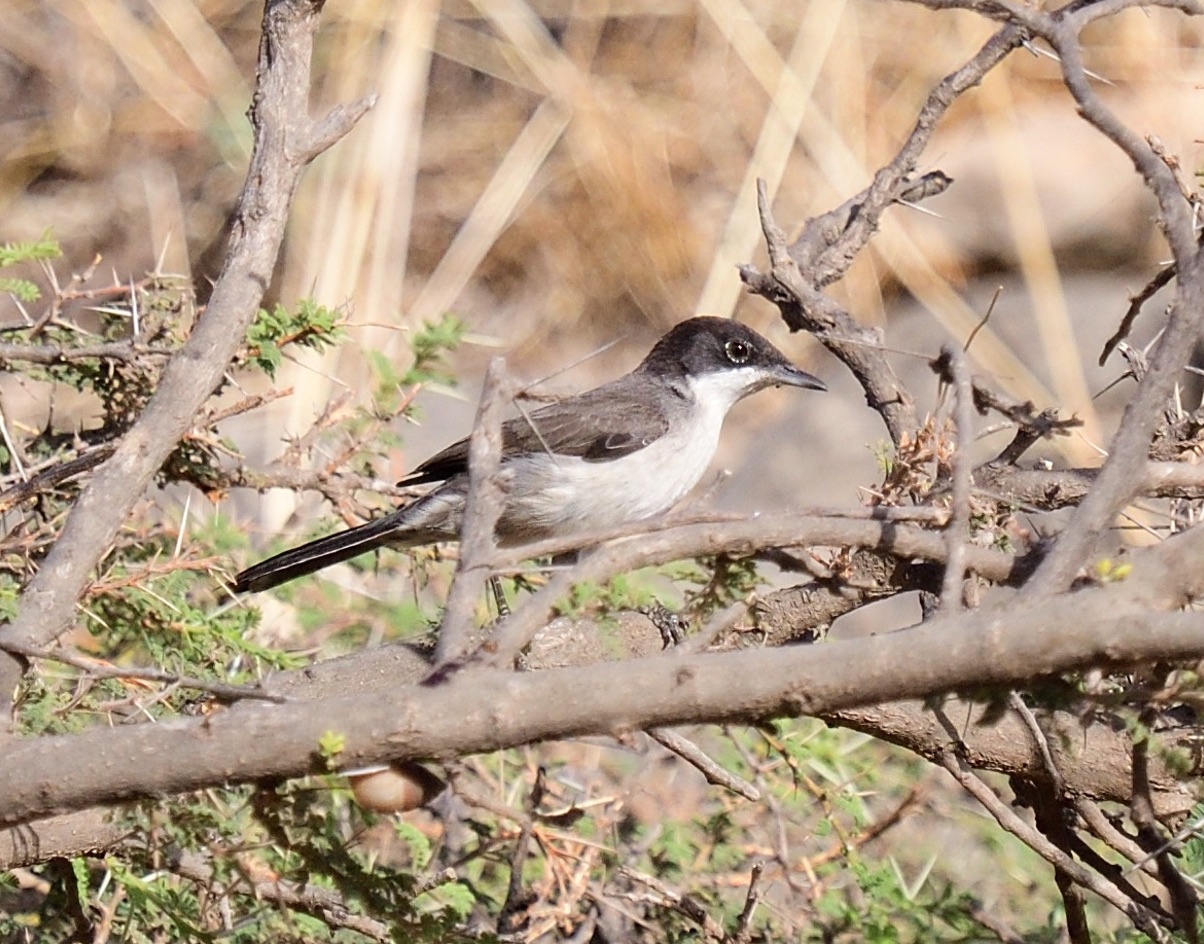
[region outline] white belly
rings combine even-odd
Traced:
[[[574,457],[534,454],[506,462],[507,470],[513,470],[511,493],[502,526],[523,521],[534,531],[559,534],[611,528],[667,512],[697,485],[713,460],[724,416],[730,403],[719,399],[709,410],[700,404],[692,421],[634,453],[608,461],[589,461]]]

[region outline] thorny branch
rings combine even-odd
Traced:
[[[275,877],[262,877],[256,880],[248,877],[245,881],[251,886],[250,890],[256,899],[287,906],[319,919],[333,929],[349,929],[372,940],[386,942],[394,939],[389,924],[381,920],[356,913],[344,898],[336,891],[316,884],[300,884]],[[170,864],[171,871],[206,887],[215,880],[214,868],[199,854],[180,851]]]
[[[250,170],[233,220],[229,248],[207,310],[183,348],[167,362],[157,389],[144,411],[79,497],[54,548],[21,596],[18,615],[0,631],[2,642],[44,647],[66,630],[75,616],[75,604],[84,591],[96,563],[111,544],[127,515],[220,379],[241,342],[270,281],[284,233],[288,208],[303,170],[314,157],[349,131],[373,103],[369,99],[335,110],[316,121],[309,117],[309,92],[312,40],[321,7],[319,0],[288,0],[266,4],[255,101],[250,115],[256,134]],[[11,656],[0,654],[0,724],[7,724],[11,696],[22,674],[22,664]]]
[[[297,775],[322,768],[312,748],[332,725],[346,738],[340,761],[351,768],[395,760],[478,752],[536,740],[621,730],[637,719],[640,727],[682,724],[701,719],[743,721],[783,715],[820,714],[848,707],[975,686],[1016,686],[1033,678],[1094,666],[1110,671],[1148,658],[1172,661],[1204,657],[1196,618],[1173,611],[1185,593],[1204,589],[1204,532],[1193,530],[1133,556],[1132,579],[1002,612],[983,610],[934,619],[903,632],[818,646],[680,657],[668,655],[609,665],[515,674],[506,668],[468,668],[431,687],[396,686],[367,695],[331,699],[321,706],[288,704],[254,708],[248,701],[205,721],[203,729],[183,721],[14,743],[6,755],[11,764],[0,770],[0,822],[13,822],[126,797],[181,791],[206,783],[216,764],[230,780]],[[89,752],[71,751],[74,737],[87,740]],[[56,765],[69,758],[73,776],[62,776]],[[155,767],[135,759],[151,756],[161,759]],[[1065,627],[1058,635],[1045,632],[1050,624]],[[253,748],[272,743],[271,753]],[[617,573],[624,561],[611,559]],[[469,710],[483,703],[490,711]]]
[[[7,367],[13,362],[43,365],[53,365],[85,360],[112,360],[134,364],[145,358],[159,358],[168,357],[175,353],[174,349],[143,346],[128,342],[114,342],[89,346],[72,347],[61,345],[46,345],[0,344],[0,365]]]
[[[1159,224],[1171,247],[1177,272],[1176,289],[1165,327],[1151,358],[1150,369],[1126,410],[1098,479],[1031,583],[1029,593],[1046,595],[1065,589],[1089,555],[1098,535],[1134,494],[1155,428],[1204,329],[1204,263],[1194,227],[1194,208],[1184,197],[1174,173],[1149,142],[1128,128],[1094,91],[1084,69],[1078,37],[1084,25],[1106,14],[1109,3],[1071,5],[1052,14],[1008,7],[1009,15],[1023,20],[1026,31],[1046,40],[1058,54],[1064,83],[1076,101],[1080,115],[1128,156],[1159,203]],[[1200,4],[1189,2],[1172,5],[1197,14],[1201,9]]]
[[[156,668],[114,665],[78,653],[65,650],[50,650],[10,643],[0,643],[10,654],[26,660],[41,660],[55,662],[78,669],[83,673],[82,679],[124,679],[159,682],[174,686],[206,692],[223,701],[234,702],[243,699],[256,699],[279,703],[287,700],[280,695],[265,691],[261,686],[244,686],[191,677]]]
[[[1145,303],[1157,293],[1171,283],[1177,273],[1173,264],[1163,268],[1139,291],[1130,298],[1130,304],[1123,317],[1117,330],[1106,342],[1099,357],[1099,365],[1103,366],[1113,351],[1128,337],[1134,323]]]
[[[760,792],[755,786],[724,768],[707,755],[691,741],[674,731],[663,729],[650,729],[647,733],[649,737],[702,772],[707,782],[727,789],[753,802],[760,800]]]
[[[1068,589],[1116,514],[1136,496],[1176,491],[1195,496],[1195,470],[1186,464],[1150,464],[1151,441],[1204,329],[1204,264],[1195,228],[1198,201],[1177,175],[1177,164],[1153,138],[1144,139],[1125,126],[1094,92],[1082,61],[1078,37],[1086,24],[1141,3],[1074,1],[1054,11],[991,0],[931,0],[930,7],[972,9],[1006,24],[960,72],[941,83],[946,90],[978,81],[1013,48],[1040,37],[1056,51],[1065,83],[1084,118],[1129,157],[1160,205],[1159,223],[1172,249],[1174,261],[1136,295],[1103,357],[1124,338],[1144,301],[1174,279],[1175,295],[1149,367],[1126,411],[1102,470],[1021,470],[1014,464],[1040,437],[1063,432],[1078,421],[1062,421],[1050,410],[1038,416],[1030,403],[1013,417],[1019,428],[1014,441],[992,462],[974,471],[975,494],[986,501],[1013,501],[1033,509],[1074,505],[1077,509],[1032,578],[1025,582],[1017,601],[1045,600]],[[810,331],[849,366],[866,391],[868,404],[880,413],[897,447],[908,441],[915,426],[905,391],[896,396],[897,383],[881,353],[867,353],[874,342],[822,290],[845,269],[823,264],[837,245],[854,254],[866,244],[888,202],[889,185],[870,189],[829,214],[810,220],[796,244],[787,248],[782,227],[774,220],[763,187],[759,192],[762,224],[772,271],[765,276],[748,265],[740,271],[749,289],[777,304],[788,325]],[[1014,817],[953,751],[938,759],[1007,827],[1054,864],[1065,902],[1070,940],[1090,941],[1080,888],[1088,888],[1118,907],[1155,939],[1165,936],[1154,921],[1195,934],[1194,902],[1174,873],[1162,872],[1176,914],[1152,914],[1145,903],[1126,896],[1126,883],[1111,884],[1077,865],[1066,850],[1087,848],[1062,821],[1063,783],[1042,734],[1036,731],[1047,782],[1031,791],[1051,842]],[[953,514],[964,519],[969,507],[965,459],[954,457]],[[960,548],[950,524],[951,541],[946,560],[944,604],[951,607]],[[892,173],[896,182],[915,168],[915,157],[904,149],[875,179],[876,186]],[[818,626],[826,616],[823,606],[809,606],[811,595],[805,589],[790,614]],[[1011,407],[989,400],[989,387],[975,384],[975,406],[1010,414]],[[932,127],[920,119],[909,143],[925,143]],[[1197,15],[1204,7],[1192,1],[1159,4]],[[1139,776],[1145,750],[1139,745],[1134,754],[1135,792],[1140,792]],[[938,116],[950,101],[933,93],[927,109]],[[946,380],[965,383],[947,356],[942,370]],[[886,579],[874,591],[887,595],[900,584]],[[1133,822],[1155,821],[1137,805]],[[1107,832],[1100,817],[1094,817],[1096,834]],[[1196,592],[1184,587],[1180,599],[1188,602]],[[860,587],[852,606],[867,598]],[[1015,780],[1026,791],[1033,780]],[[842,339],[861,341],[848,350]],[[842,612],[838,603],[826,611]]]
[[[913,399],[896,377],[874,333],[861,327],[849,313],[821,291],[824,286],[842,276],[876,231],[881,214],[905,192],[916,198],[909,179],[945,112],[962,93],[980,83],[985,75],[1023,42],[1023,31],[1010,24],[995,34],[974,57],[939,83],[928,97],[911,132],[896,156],[876,174],[871,186],[837,210],[807,222],[799,239],[790,247],[772,216],[765,187],[758,185],[758,204],[771,262],[771,272],[763,275],[750,265],[742,266],[739,274],[749,290],[777,304],[789,328],[811,332],[847,365],[864,389],[869,406],[879,412],[894,443],[918,425]]]

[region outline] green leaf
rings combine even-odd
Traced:
[[[6,267],[25,262],[32,261],[48,260],[61,256],[61,248],[57,241],[50,237],[48,230],[39,240],[0,244],[0,267]]]
[[[414,333],[410,343],[414,356],[414,362],[400,378],[400,383],[406,386],[434,381],[450,384],[455,380],[446,370],[445,356],[459,346],[463,339],[466,329],[462,322],[451,313],[445,313],[438,321],[426,323]]]
[[[425,868],[431,859],[432,849],[431,840],[412,824],[403,820],[397,820],[394,825],[394,830],[397,837],[407,845],[413,866],[417,869]]]
[[[23,302],[35,302],[41,297],[41,292],[36,284],[26,279],[7,277],[0,277],[0,293],[9,294],[14,296]]]
[[[346,736],[340,732],[329,730],[319,736],[318,752],[327,767],[332,769],[336,764],[337,758],[346,750]]]
[[[246,332],[247,359],[273,378],[282,360],[282,349],[292,344],[320,352],[341,342],[345,336],[339,324],[339,315],[333,310],[319,304],[312,299],[301,299],[291,311],[279,303],[272,310],[261,309]]]

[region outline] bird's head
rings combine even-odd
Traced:
[[[659,340],[639,369],[655,373],[670,382],[684,382],[696,391],[705,389],[726,400],[726,407],[750,394],[770,386],[787,385],[823,391],[827,389],[822,381],[792,364],[774,345],[752,329],[729,319],[703,316],[692,318],[677,325]]]

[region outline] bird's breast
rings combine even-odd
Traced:
[[[570,456],[536,453],[508,460],[505,464],[510,484],[510,496],[499,527],[499,537],[527,538],[608,529],[661,514],[674,506],[701,480],[715,454],[722,417],[717,422],[685,423],[679,431],[671,431],[639,450],[611,460],[592,461]]]

